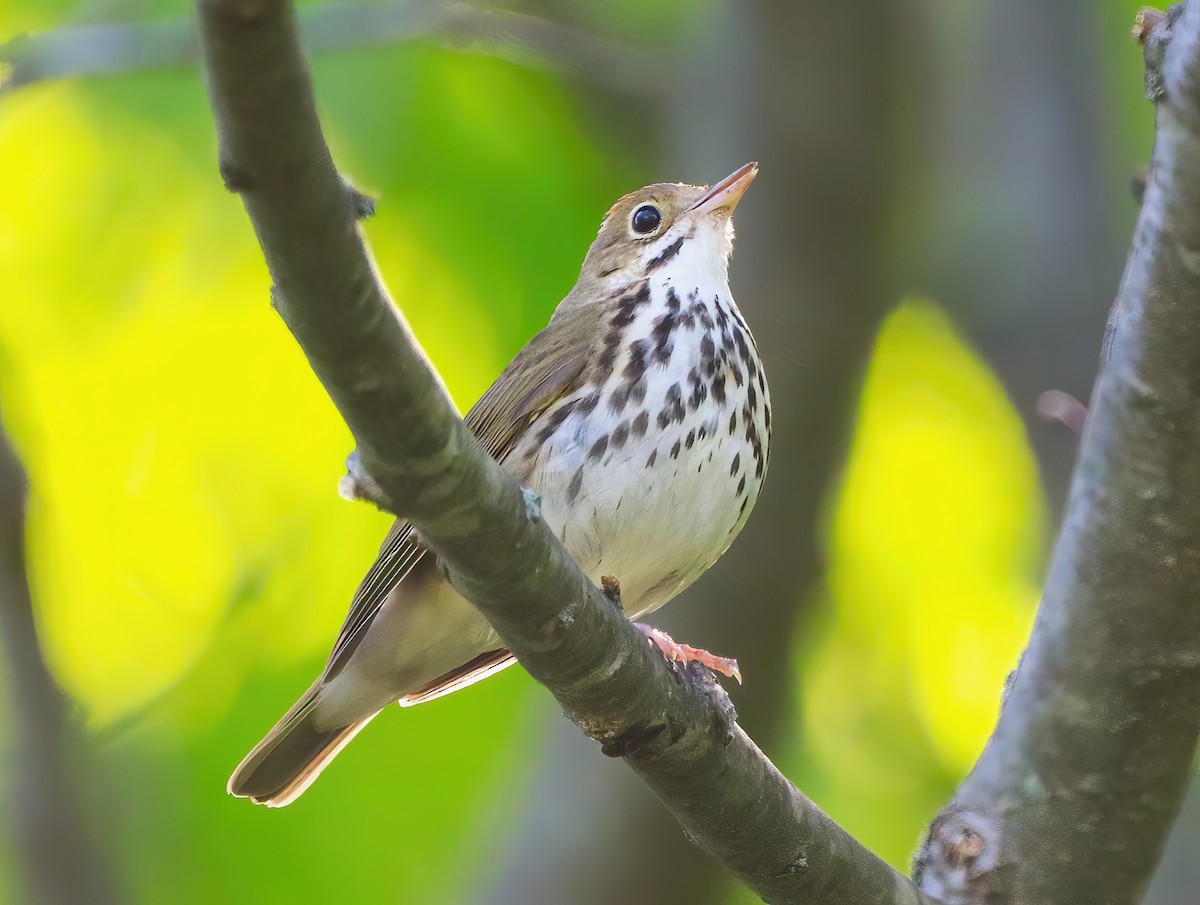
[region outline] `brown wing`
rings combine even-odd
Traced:
[[[391,589],[408,574],[426,552],[411,524],[399,518],[386,535],[379,554],[356,591],[349,612],[328,660],[325,672],[326,681],[335,678],[349,659]]]
[[[430,701],[462,689],[491,676],[516,662],[515,657],[506,649],[501,648],[481,654],[454,670],[440,676],[402,697],[399,701],[400,707],[407,707]]]
[[[560,313],[526,345],[467,414],[465,422],[488,452],[502,463],[519,437],[555,401],[578,387],[580,376],[590,355],[596,337],[603,306],[593,305]]]
[[[464,421],[492,457],[503,462],[523,432],[556,400],[576,388],[590,352],[592,338],[596,336],[602,306],[594,305],[563,313],[553,320],[553,332],[549,327],[538,333],[521,351],[467,415]],[[344,667],[391,590],[403,580],[426,552],[411,523],[399,518],[386,536],[378,557],[359,586],[326,667],[326,680],[334,678]],[[439,696],[439,688],[426,688],[422,697]],[[463,676],[450,674],[454,681]]]

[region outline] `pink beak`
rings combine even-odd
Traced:
[[[757,162],[751,162],[744,165],[711,187],[688,209],[689,213],[703,214],[723,210],[732,213],[746,190],[757,175],[758,167]]]

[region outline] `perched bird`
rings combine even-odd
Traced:
[[[717,560],[738,534],[757,498],[767,463],[770,422],[769,395],[757,348],[728,288],[727,267],[732,248],[734,208],[758,171],[751,162],[711,187],[656,183],[625,196],[609,210],[584,260],[578,281],[543,329],[525,346],[465,418],[484,447],[519,481],[541,496],[543,518],[591,580],[617,576],[625,610],[635,617],[650,613],[684,590]],[[434,699],[491,675],[515,662],[487,621],[445,581],[411,524],[398,519],[358,591],[322,675],[240,764],[228,782],[228,792],[273,807],[285,806],[301,794],[340,750],[382,709],[397,700],[403,707]],[[663,633],[641,626],[672,660],[696,660],[738,678],[736,663],[675,643]]]

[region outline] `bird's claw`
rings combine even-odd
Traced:
[[[645,634],[649,642],[660,649],[669,661],[685,665],[694,661],[713,671],[734,679],[741,685],[742,679],[737,660],[715,656],[707,651],[676,642],[666,633],[642,623],[635,623],[636,627]]]

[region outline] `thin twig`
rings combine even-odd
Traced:
[[[1060,423],[1078,437],[1082,435],[1087,415],[1087,407],[1072,395],[1060,390],[1047,390],[1040,395],[1036,404],[1037,414],[1044,420]]]
[[[300,27],[306,49],[313,54],[428,40],[486,55],[560,71],[621,92],[637,95],[659,95],[670,83],[672,52],[667,48],[639,47],[598,37],[568,25],[510,11],[492,10],[453,0],[404,0],[390,3],[354,4],[332,3],[307,8],[300,16]],[[44,81],[194,67],[199,63],[200,51],[196,23],[190,18],[128,23],[67,26],[40,34],[17,37],[0,46],[0,62],[10,70],[0,83],[0,95]]]
[[[208,87],[217,123],[223,177],[243,198],[277,288],[276,305],[359,444],[356,481],[390,510],[410,517],[444,563],[453,585],[483,612],[534,678],[549,688],[570,717],[609,752],[620,755],[649,785],[698,844],[771,902],[889,903],[921,901],[915,887],[855,841],[799,792],[736,725],[720,687],[703,671],[676,671],[580,572],[519,488],[480,448],[458,417],[436,376],[382,290],[354,221],[352,197],[336,172],[321,132],[290,3],[279,0],[201,0],[200,23]]]

